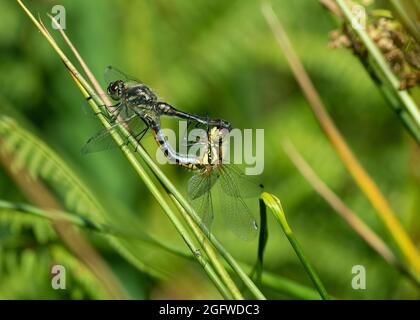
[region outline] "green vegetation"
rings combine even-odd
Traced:
[[[356,55],[345,49],[330,49],[328,34],[351,18],[347,1],[273,1],[272,7],[265,1],[135,1],[127,2],[66,0],[61,3],[67,11],[65,35],[51,27],[52,5],[41,1],[27,2],[29,12],[12,0],[0,3],[0,175],[0,299],[157,299],[161,298],[292,299],[350,298],[361,299],[419,299],[420,265],[418,250],[420,238],[420,184],[418,136],[419,87],[405,76],[416,74],[415,57],[407,63],[409,71],[400,75],[365,32],[343,33]],[[265,171],[259,178],[264,184],[266,192],[251,207],[262,228],[259,241],[241,241],[224,226],[222,213],[217,212],[211,231],[202,225],[186,194],[187,182],[192,173],[172,165],[160,166],[153,160],[157,144],[151,139],[144,139],[135,152],[130,146],[84,156],[79,151],[89,136],[110,123],[99,112],[102,104],[109,105],[101,91],[107,87],[101,76],[106,65],[114,65],[150,85],[161,97],[183,111],[227,119],[237,128],[263,128],[265,136]],[[55,263],[66,267],[66,291],[51,288],[51,268]],[[385,9],[409,26],[411,16],[403,6],[384,8],[379,0],[366,10]],[[352,267],[360,264],[366,268],[367,289],[352,289]],[[318,176],[312,180],[302,172],[302,160],[298,149]],[[112,137],[120,145],[128,133],[122,127]],[[89,105],[98,117],[86,115],[83,109],[90,94]],[[365,49],[355,52],[354,43]],[[169,122],[164,126],[175,128],[176,123]]]

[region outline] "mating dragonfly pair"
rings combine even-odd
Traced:
[[[111,137],[111,132],[121,125],[129,129],[130,134],[139,142],[150,128],[161,150],[170,162],[187,168],[195,173],[188,181],[188,196],[204,224],[209,230],[214,218],[214,207],[224,215],[226,223],[240,238],[247,240],[253,239],[258,231],[257,223],[244,200],[244,198],[256,197],[260,191],[260,185],[242,173],[240,169],[234,165],[227,163],[223,158],[223,138],[231,129],[231,124],[226,120],[199,116],[180,111],[164,101],[160,101],[156,95],[148,86],[112,67],[107,67],[105,73],[105,79],[108,84],[107,91],[108,95],[116,102],[106,115],[111,124],[110,128],[102,131],[90,138],[82,150],[83,154],[110,148],[115,145]],[[163,116],[186,120],[194,126],[206,128],[206,139],[195,141],[194,144],[203,144],[204,152],[199,155],[179,154],[167,141],[161,127],[160,121]]]

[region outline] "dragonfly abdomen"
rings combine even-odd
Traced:
[[[153,133],[155,138],[161,150],[165,156],[171,163],[175,163],[181,165],[195,171],[194,167],[200,164],[199,158],[193,156],[185,155],[178,154],[169,144],[166,139],[158,124],[155,123],[150,124]]]

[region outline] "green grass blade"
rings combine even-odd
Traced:
[[[279,199],[273,195],[265,192],[261,195],[261,199],[265,204],[271,211],[276,219],[280,224],[286,236],[293,248],[295,252],[322,298],[323,299],[329,299],[327,292],[314,268],[312,266],[309,261],[306,257],[302,249],[287,221],[282,207]]]

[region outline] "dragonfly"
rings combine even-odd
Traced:
[[[112,124],[110,128],[103,130],[89,139],[82,150],[83,154],[105,149],[115,146],[110,133],[121,125],[128,127],[131,135],[139,142],[150,128],[157,143],[163,153],[170,162],[186,168],[194,173],[188,182],[187,191],[188,197],[207,229],[210,230],[214,219],[214,211],[223,213],[227,225],[240,238],[247,240],[252,240],[258,232],[258,225],[244,199],[258,197],[262,186],[247,176],[235,165],[225,162],[224,155],[226,143],[225,138],[232,128],[230,122],[223,119],[214,119],[187,113],[177,109],[165,101],[161,101],[153,91],[145,84],[109,65],[105,72],[105,79],[108,83],[107,90],[108,95],[115,103],[106,116]],[[186,120],[195,128],[203,129],[206,134],[189,146],[201,146],[203,151],[200,155],[187,153],[183,154],[176,152],[167,141],[160,125],[161,116],[166,116]]]
[[[164,116],[186,120],[190,123],[198,123],[204,125],[216,126],[227,130],[231,130],[231,124],[227,121],[223,119],[213,119],[209,117],[204,117],[184,112],[177,109],[168,103],[159,99],[155,93],[146,85],[132,76],[129,76],[116,68],[109,66],[105,70],[105,80],[108,84],[107,89],[108,96],[116,103],[105,112],[100,111],[108,120],[113,125],[109,128],[101,131],[90,138],[82,149],[82,153],[85,154],[115,147],[111,134],[115,129],[121,125],[130,129],[130,134],[135,137],[138,144],[145,135],[150,127],[156,139],[159,139],[163,149],[164,154],[174,162],[182,161],[186,159],[178,159],[180,156],[175,153],[173,149],[169,148],[164,144],[165,138],[162,132],[160,124],[160,118]]]

